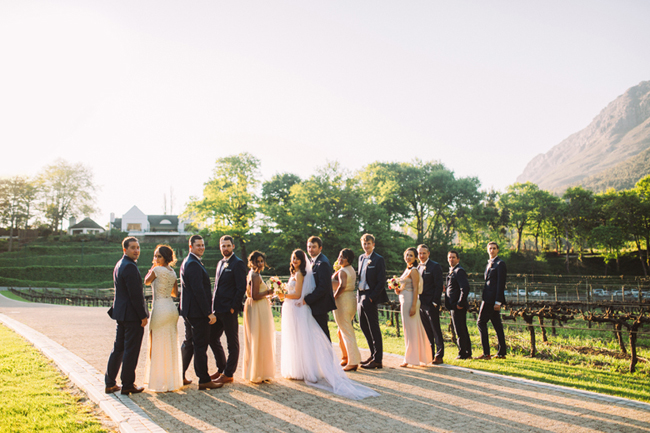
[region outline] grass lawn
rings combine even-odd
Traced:
[[[517,377],[641,401],[650,402],[650,362],[638,362],[636,373],[628,373],[629,359],[622,356],[610,332],[558,330],[557,336],[548,335],[548,343],[541,343],[541,333],[538,329],[537,342],[538,354],[536,358],[529,358],[530,346],[528,332],[507,322],[504,325],[508,347],[508,354],[506,360],[454,360],[458,354],[456,345],[450,340],[451,334],[445,330],[449,322],[448,317],[443,317],[441,323],[445,337],[445,363],[504,375]],[[382,324],[384,352],[400,355],[404,354],[403,334],[398,338],[394,327]],[[468,317],[468,326],[473,346],[473,357],[482,354],[476,321]],[[650,339],[639,337],[637,352],[640,358],[650,359]],[[368,348],[366,340],[357,323],[354,324],[359,348]],[[332,342],[338,343],[336,324],[330,320],[329,325]],[[489,325],[493,356],[496,352],[496,335]],[[276,331],[281,331],[279,312],[274,311]]]
[[[27,300],[26,299],[16,295],[13,293],[7,290],[5,291],[0,291],[0,295],[2,295],[10,299],[18,301],[27,302],[31,302]]]
[[[106,432],[100,422],[93,417],[90,406],[85,404],[78,398],[65,391],[66,380],[56,368],[52,366],[44,356],[20,337],[4,326],[0,324],[0,393],[2,400],[0,407],[0,432],[32,432],[36,431],[69,432]]]

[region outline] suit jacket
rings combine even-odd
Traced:
[[[118,261],[114,269],[113,277],[115,292],[113,305],[109,311],[109,316],[117,321],[139,321],[149,317],[147,307],[144,296],[142,277],[137,266],[136,262],[131,259],[127,256],[123,255],[122,259]]]
[[[441,304],[441,299],[443,288],[443,279],[441,266],[436,262],[429,259],[423,272],[422,271],[423,287],[423,292],[418,296],[422,305],[427,305],[434,303],[439,307]]]
[[[366,290],[359,290],[358,295],[358,299],[360,302],[365,298],[371,299],[373,303],[378,304],[385,303],[389,301],[385,288],[386,284],[386,268],[384,258],[375,252],[373,251],[366,264],[366,273],[365,278],[369,288]],[[359,282],[361,276],[363,260],[364,255],[359,255],[359,261],[358,274]]]
[[[229,312],[231,308],[237,313],[242,307],[242,303],[246,288],[246,275],[247,273],[246,266],[242,260],[233,253],[227,262],[223,260],[218,263],[217,268],[215,282],[215,287],[213,297],[213,311],[216,313],[222,313]],[[228,264],[224,268],[222,262]],[[220,276],[219,274],[220,266],[222,268]]]
[[[331,265],[327,257],[321,253],[314,261],[312,265],[312,270],[315,280],[316,286],[312,292],[304,297],[305,302],[309,305],[312,311],[312,315],[318,315],[327,313],[330,311],[337,309],[333,294],[331,279],[332,271]]]
[[[497,256],[487,267],[484,275],[485,279],[485,284],[483,289],[482,300],[487,304],[494,305],[497,300],[502,304],[506,304],[504,292],[506,283],[507,271],[505,262]]]
[[[184,260],[180,269],[181,288],[180,313],[183,317],[202,318],[206,318],[212,313],[211,296],[211,285],[209,275],[202,263],[195,255],[190,253]]]
[[[448,310],[456,309],[456,306],[460,306],[467,310],[468,306],[468,296],[470,291],[470,287],[466,271],[458,264],[447,276],[446,283],[447,287],[446,288],[445,305]]]

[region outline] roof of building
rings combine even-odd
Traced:
[[[86,228],[103,229],[100,225],[93,220],[87,217],[78,223],[70,227],[70,229],[79,229]]]

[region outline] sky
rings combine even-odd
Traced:
[[[648,54],[650,3],[644,0],[578,1],[293,1],[197,1],[1,0],[0,5],[0,110],[1,176],[33,176],[58,158],[90,167],[98,188],[96,222],[107,225],[111,211],[119,217],[136,204],[145,214],[163,214],[165,198],[173,189],[174,214],[181,212],[191,196],[200,197],[218,158],[248,152],[260,159],[263,181],[286,171],[306,178],[331,160],[354,172],[373,162],[441,161],[459,177],[478,176],[484,189],[505,190],[537,154],[544,153],[571,134],[584,128],[607,104],[641,81],[650,80],[650,58]]]

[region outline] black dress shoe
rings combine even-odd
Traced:
[[[118,391],[122,388],[121,387],[120,385],[116,385],[108,387],[105,388],[105,392],[106,394],[110,394]]]
[[[471,359],[471,356],[462,356],[460,355],[455,358],[457,360],[462,360]]]
[[[371,356],[365,360],[360,363],[361,365],[369,363],[372,361],[373,361],[373,357]]]
[[[506,359],[506,355],[496,355],[495,358],[498,359]]]
[[[373,361],[366,363],[361,365],[362,368],[367,369],[380,369],[383,367],[382,364],[383,363],[379,363],[373,360]]]
[[[134,385],[133,387],[126,389],[122,388],[121,393],[122,395],[126,395],[140,393],[144,391],[144,387],[139,387]]]

